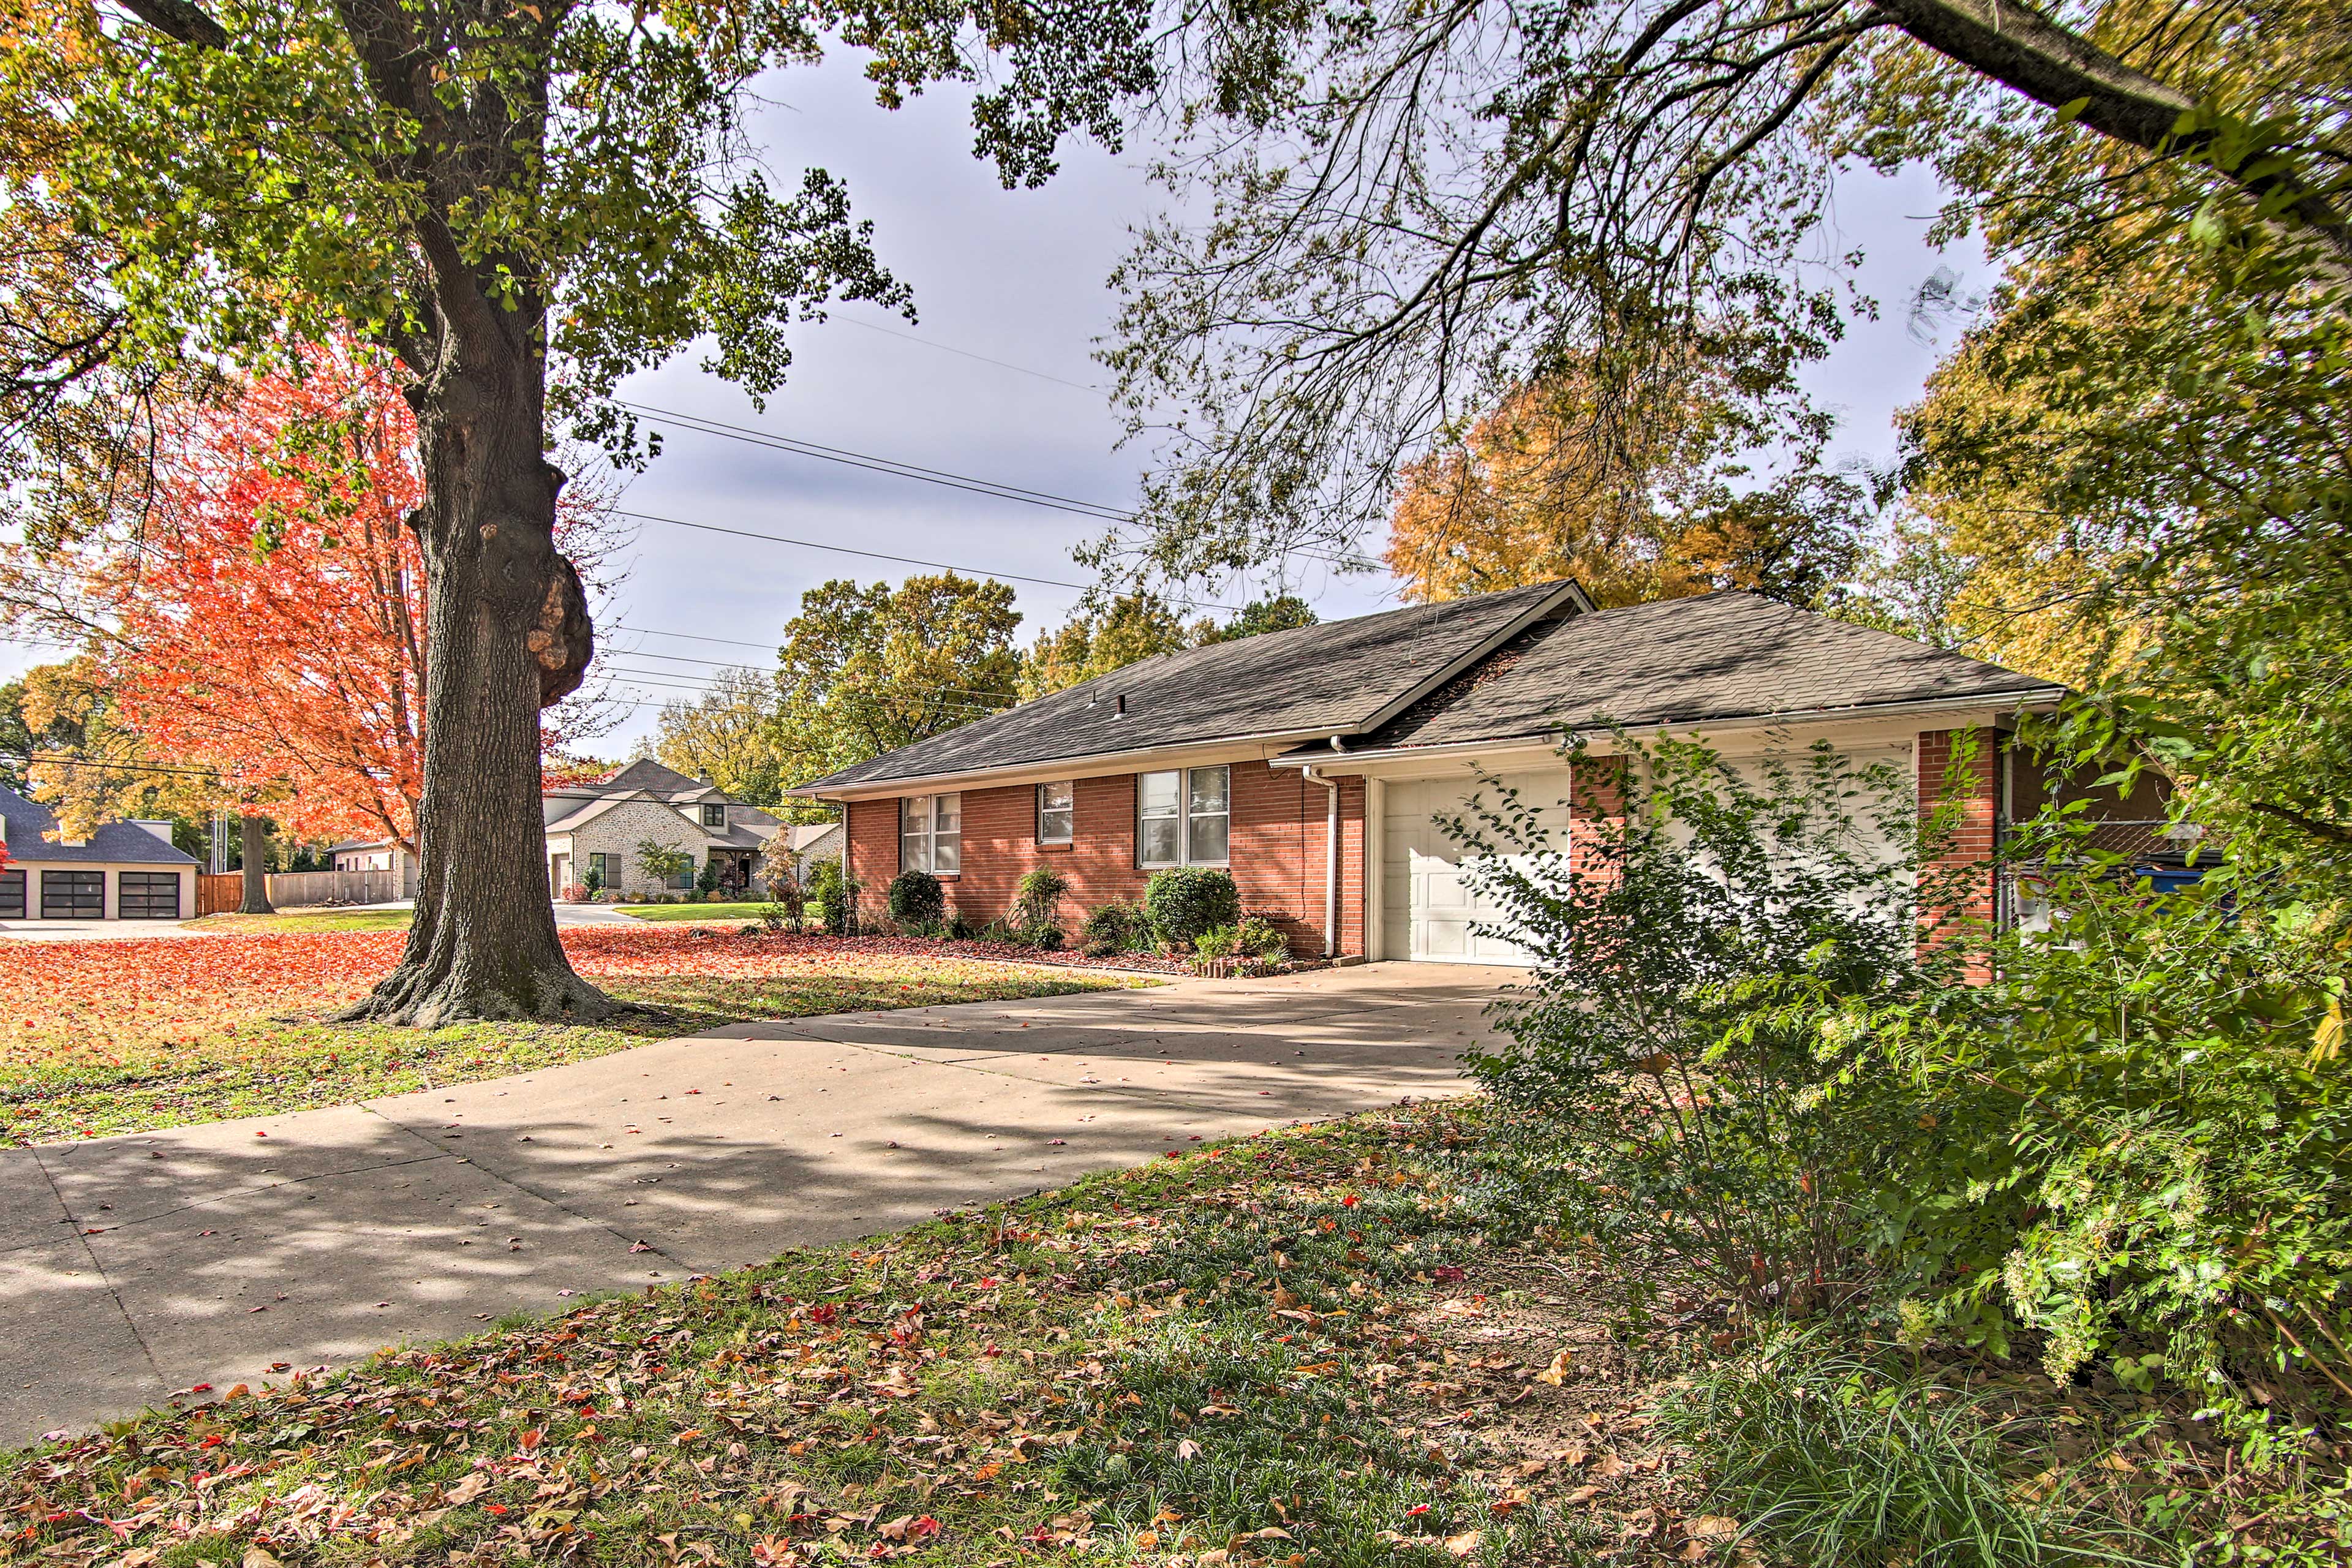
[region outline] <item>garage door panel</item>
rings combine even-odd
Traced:
[[[1399,852],[1389,859],[1391,885],[1405,894],[1389,910],[1389,952],[1427,961],[1525,965],[1530,956],[1514,943],[1476,931],[1475,926],[1502,920],[1500,908],[1473,888],[1472,858],[1433,819],[1460,815],[1469,795],[1481,793],[1491,805],[1496,793],[1473,777],[1390,784],[1383,827],[1390,845]],[[1517,790],[1521,805],[1537,807],[1539,825],[1558,835],[1568,826],[1567,773],[1564,770],[1505,775],[1504,784]]]

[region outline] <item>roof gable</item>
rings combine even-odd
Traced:
[[[1361,742],[1364,749],[1452,744],[1520,738],[1607,724],[1650,726],[1976,698],[2013,699],[2057,689],[2053,683],[1953,652],[1738,591],[1613,608],[1528,629],[1463,675],[1429,693]]]
[[[11,863],[97,862],[188,866],[196,864],[195,859],[148,829],[131,822],[108,822],[96,827],[86,843],[76,845],[49,840],[46,836],[57,829],[56,816],[49,808],[4,786],[0,786],[0,816],[5,818],[7,856]]]

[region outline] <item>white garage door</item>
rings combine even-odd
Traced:
[[[1383,951],[1390,955],[1424,961],[1521,965],[1531,963],[1528,953],[1499,936],[1479,933],[1475,927],[1499,922],[1499,911],[1475,893],[1466,882],[1464,852],[1433,820],[1439,816],[1460,816],[1472,794],[1494,795],[1467,769],[1462,775],[1437,780],[1388,783],[1383,817]],[[1503,774],[1502,784],[1517,789],[1522,805],[1538,807],[1556,847],[1567,847],[1569,770],[1559,768]],[[1914,763],[1909,744],[1854,748],[1848,755],[1857,766],[1888,763],[1906,791]],[[1858,829],[1865,844],[1880,839],[1866,823],[1870,808],[1857,800]],[[1751,758],[1734,764],[1754,783],[1760,783],[1759,765]]]
[[[1424,961],[1524,965],[1530,962],[1528,954],[1509,942],[1474,928],[1498,920],[1498,911],[1473,891],[1466,878],[1464,849],[1434,824],[1436,816],[1459,816],[1474,792],[1495,797],[1468,773],[1458,778],[1389,784],[1383,817],[1384,951],[1392,955]],[[1540,808],[1544,824],[1565,842],[1569,775],[1565,768],[1503,775],[1503,783],[1518,790],[1521,804]]]

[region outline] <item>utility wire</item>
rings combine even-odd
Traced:
[[[1090,384],[1080,384],[1046,373],[865,321],[845,316],[836,318],[840,321],[937,350],[997,366],[1079,390],[1100,392],[1100,388]]]
[[[1001,571],[957,565],[936,561],[853,548],[818,542],[615,509],[616,515],[682,528],[820,550],[872,559],[970,574],[1083,591],[1089,585]],[[1227,608],[1222,605],[1206,607]]]
[[[1005,483],[776,435],[723,421],[618,399],[624,408],[675,421],[689,430],[870,470],[1083,515],[1107,521],[1133,521],[1136,514],[1130,510]]]

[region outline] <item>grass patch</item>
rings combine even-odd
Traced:
[[[1478,1110],[1447,1106],[1245,1140],[867,1244],[788,1255],[771,1266],[614,1300],[464,1343],[392,1352],[354,1371],[121,1425],[107,1434],[0,1460],[0,1496],[17,1553],[58,1564],[290,1562],[840,1564],[893,1559],[960,1568],[1056,1562],[1405,1568],[1580,1562],[1560,1513],[1484,1467],[1488,1450],[1448,1405],[1453,1358],[1414,1324],[1433,1301],[1485,1300],[1456,1281],[1522,1234],[1513,1181],[1444,1147]]]
[[[251,934],[405,930],[412,924],[414,910],[283,910],[266,915],[223,912],[179,922],[184,930]]]
[[[2001,1568],[2078,1563],[2158,1564],[2179,1561],[2161,1539],[2126,1521],[2137,1510],[2123,1479],[2139,1476],[2142,1466],[2121,1457],[2124,1447],[2163,1423],[2144,1416],[2112,1430],[2085,1405],[2032,1400],[2020,1387],[1854,1353],[1834,1331],[1782,1334],[1764,1349],[1707,1372],[1665,1407],[1668,1431],[1705,1453],[1717,1495],[1759,1539],[1784,1542],[1818,1568],[1876,1568],[1892,1560],[1925,1568]]]
[[[614,905],[621,912],[646,921],[660,922],[707,921],[740,922],[757,920],[761,910],[772,906],[767,901],[751,901],[665,905]]]
[[[690,929],[574,928],[564,934],[575,967],[614,995],[665,1010],[663,1017],[626,1016],[598,1026],[478,1024],[430,1031],[326,1021],[335,1009],[360,998],[399,957],[398,932],[291,932],[137,942],[33,944],[0,950],[0,1136],[30,1143],[314,1108],[537,1069],[742,1020],[1041,996],[1138,983],[1131,979],[886,950],[885,944],[711,934]]]

